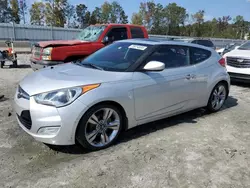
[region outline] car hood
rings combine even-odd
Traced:
[[[31,96],[37,94],[45,92],[59,89],[85,85],[98,83],[117,82],[124,80],[128,80],[132,78],[131,73],[127,72],[114,72],[98,70],[98,69],[87,68],[71,63],[55,66],[52,70],[50,67],[42,69],[36,72],[34,72],[26,76],[19,84],[22,88],[25,91]]]
[[[235,49],[237,50],[233,50],[225,54],[224,57],[230,56],[231,57],[238,57],[249,58],[250,60],[250,50],[241,50]]]
[[[224,48],[219,48],[221,49],[217,49],[216,52],[221,53],[226,49]]]
[[[56,40],[54,41],[44,41],[38,42],[38,44],[39,46],[44,48],[47,47],[63,46],[79,45],[80,44],[87,43],[85,44],[92,43],[88,41],[74,40]]]

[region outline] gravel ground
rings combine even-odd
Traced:
[[[140,126],[124,133],[116,145],[105,150],[89,153],[79,147],[68,147],[50,148],[46,145],[35,141],[18,126],[12,108],[12,99],[18,82],[26,75],[32,71],[27,65],[28,55],[19,55],[20,68],[16,69],[8,68],[0,70],[0,93],[7,97],[0,102],[0,187],[39,188],[48,187],[59,188],[84,187],[99,188],[125,187],[129,188],[164,187],[192,188],[196,187],[221,188],[245,188],[250,187],[250,121],[249,117],[250,107],[250,85],[232,85],[230,96],[223,110],[215,114],[207,114],[205,110],[200,109],[171,118]]]

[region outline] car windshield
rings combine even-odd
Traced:
[[[250,50],[250,42],[247,42],[245,43],[238,48],[238,50]]]
[[[79,65],[86,66],[94,68],[97,68],[108,71],[114,71],[123,72],[126,70],[142,56],[150,47],[150,45],[144,44],[140,44],[128,42],[117,42],[101,49],[86,58],[81,62],[80,61]]]
[[[89,26],[81,31],[78,35],[76,39],[80,40],[89,41],[97,41],[99,37],[102,33],[105,30],[106,26],[102,25],[98,26]]]
[[[227,45],[226,45],[225,49],[228,50],[232,49],[237,45],[235,44],[229,44]]]

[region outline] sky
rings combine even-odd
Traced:
[[[206,14],[206,21],[207,19],[211,19],[214,17],[218,18],[218,17],[230,15],[232,17],[237,17],[235,16],[240,15],[244,16],[245,20],[246,20],[250,21],[250,0],[177,0],[173,1],[169,0],[154,0],[155,3],[160,3],[165,6],[169,3],[173,3],[173,2],[177,3],[177,5],[181,6],[187,9],[190,14],[197,12],[199,10],[205,10]],[[122,6],[124,9],[127,15],[131,18],[133,12],[138,12],[140,2],[146,2],[146,0],[117,0]],[[104,0],[69,0],[72,4],[76,4],[83,3],[87,6],[88,6],[90,10],[93,10],[95,6],[100,6],[103,4]],[[112,0],[107,1],[112,2]]]
[[[170,3],[174,2],[178,5],[183,7],[186,8],[189,14],[193,14],[199,10],[205,10],[205,20],[209,20],[215,17],[216,18],[229,15],[233,18],[237,16],[237,15],[241,15],[246,19],[244,20],[250,21],[250,0],[177,0],[173,1],[169,0],[154,0],[155,3],[160,3],[164,6]],[[115,0],[119,2],[124,9],[129,18],[130,19],[133,13],[134,12],[138,12],[140,2],[146,2],[146,0]],[[100,7],[104,2],[104,0],[69,0],[70,3],[74,5],[82,3],[86,5],[91,12],[96,6]],[[30,5],[34,1],[32,0],[26,0],[27,4]],[[107,1],[111,2],[114,0],[108,0]]]

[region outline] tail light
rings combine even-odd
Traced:
[[[226,67],[226,62],[225,58],[222,58],[218,61],[219,63],[222,67]]]

